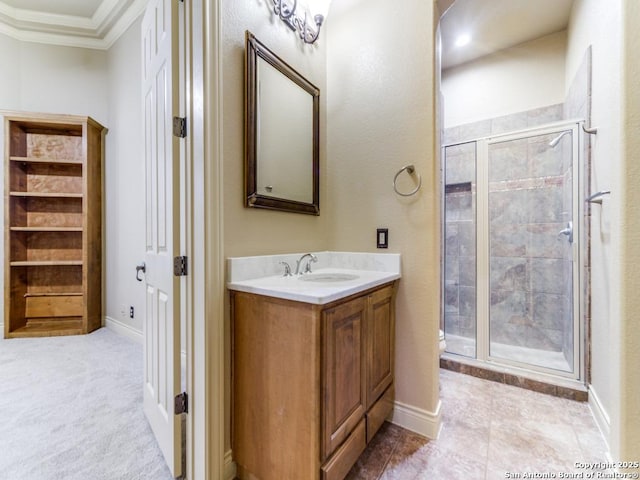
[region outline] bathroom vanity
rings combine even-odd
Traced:
[[[395,316],[394,302],[399,270],[399,255],[341,254],[321,252],[313,273],[286,277],[281,274],[242,281],[230,280],[232,324],[232,433],[233,453],[240,479],[343,479],[392,410],[394,398],[393,381]],[[389,271],[326,267],[331,263],[340,263],[340,255],[370,255],[361,259],[377,257],[397,266]],[[384,267],[368,263],[369,269]]]

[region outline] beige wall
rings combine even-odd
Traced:
[[[638,83],[640,76],[640,59],[637,54],[640,49],[640,3],[635,0],[624,0],[622,10],[623,17],[622,58],[622,94],[624,101],[622,107],[622,163],[616,187],[619,193],[620,220],[612,234],[619,249],[615,266],[620,269],[618,280],[612,283],[612,289],[617,292],[616,301],[620,306],[611,313],[621,320],[617,340],[612,343],[613,367],[616,372],[613,389],[619,394],[613,414],[611,448],[613,459],[636,461],[640,458],[640,408],[638,402],[640,395],[640,383],[638,379],[638,367],[640,363],[640,325],[638,319],[640,308],[640,241],[640,169],[639,153],[640,149],[640,89]]]
[[[566,30],[528,42],[516,46],[446,70],[442,73],[442,92],[444,96],[444,124],[445,128],[533,109],[544,106],[563,103],[565,98],[565,76]]]
[[[387,0],[353,0],[345,2],[334,2],[328,20],[328,105],[328,165],[325,179],[330,199],[328,209],[331,249],[349,251],[375,251],[376,227],[389,227],[389,252],[402,253],[402,275],[397,301],[396,353],[396,400],[422,410],[425,415],[432,415],[438,408],[438,331],[440,306],[439,209],[439,170],[434,141],[434,96],[435,92],[433,2],[411,0],[400,9]],[[393,193],[392,180],[396,171],[406,164],[414,164],[423,179],[422,189],[414,197],[404,198]]]
[[[294,32],[272,14],[272,8],[266,0],[243,2],[235,0],[222,0],[222,34],[223,104],[222,108],[223,126],[224,218],[224,257],[325,250],[329,247],[327,227],[331,220],[326,192],[326,150],[325,146],[326,130],[326,59],[325,34],[314,46],[303,45]],[[320,155],[320,216],[315,216],[248,208],[244,207],[244,63],[246,30],[250,31],[263,43],[320,89],[321,132]],[[226,411],[229,412],[230,402],[229,356],[227,351],[225,363],[225,373]],[[230,435],[229,414],[225,427],[225,449],[230,449]],[[230,344],[227,319],[226,345]],[[290,141],[285,131],[281,141]],[[225,313],[229,315],[229,306],[225,305]]]
[[[591,238],[591,404],[602,429],[607,437],[613,406],[619,393],[614,390],[611,381],[615,365],[612,347],[615,339],[619,316],[613,312],[615,291],[618,275],[614,270],[616,254],[613,244],[613,232],[619,222],[620,189],[613,184],[621,167],[621,126],[620,121],[621,91],[621,38],[620,34],[621,14],[621,1],[603,2],[596,0],[575,0],[568,31],[567,54],[567,89],[588,47],[592,45],[592,101],[591,124],[599,128],[597,135],[592,137],[591,150],[592,163],[590,191],[612,190],[612,197],[605,197],[602,205],[592,205]]]
[[[225,215],[224,220],[225,257],[320,250],[327,248],[327,226],[330,221],[327,204],[326,182],[321,182],[320,217],[313,216],[245,208],[243,190],[244,106],[243,108],[245,30],[249,30],[263,43],[319,88],[321,92],[321,169],[321,178],[325,178],[326,170],[325,146],[326,62],[325,34],[321,36],[321,41],[313,46],[304,45],[288,27],[271,13],[270,1],[239,2],[234,0],[222,0],[223,66],[223,104],[224,177],[225,181],[224,202]],[[282,142],[290,141],[286,132],[282,132]]]

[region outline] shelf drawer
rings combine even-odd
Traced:
[[[26,298],[25,313],[25,318],[62,317],[74,317],[83,315],[83,297],[80,295],[69,296],[65,295],[57,296],[31,296]]]
[[[338,449],[335,453],[322,467],[322,480],[343,480],[352,467],[355,463],[366,447],[366,433],[365,422],[363,418],[360,422],[342,445]]]
[[[380,428],[386,419],[391,413],[393,411],[395,395],[393,383],[372,406],[366,415],[367,421],[367,442],[368,444]]]

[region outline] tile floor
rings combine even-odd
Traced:
[[[561,474],[579,474],[587,471],[576,467],[575,462],[607,462],[606,446],[587,404],[556,397],[441,369],[442,429],[438,439],[433,441],[386,422],[347,477],[348,480],[364,479],[369,480],[419,480],[490,480],[508,478],[572,478]],[[525,473],[555,473],[556,477],[525,476]]]

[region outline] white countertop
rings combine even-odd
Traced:
[[[321,305],[355,294],[400,278],[400,254],[375,254],[340,252],[320,252],[315,254],[318,258],[318,262],[312,264],[313,274],[305,279],[305,275],[282,276],[283,266],[278,263],[286,260],[295,272],[295,262],[302,254],[280,255],[253,257],[238,257],[228,259],[227,286],[229,290],[256,294]],[[324,281],[309,281],[314,277],[322,274],[354,275],[355,279]],[[336,264],[348,267],[342,268],[335,266]]]

